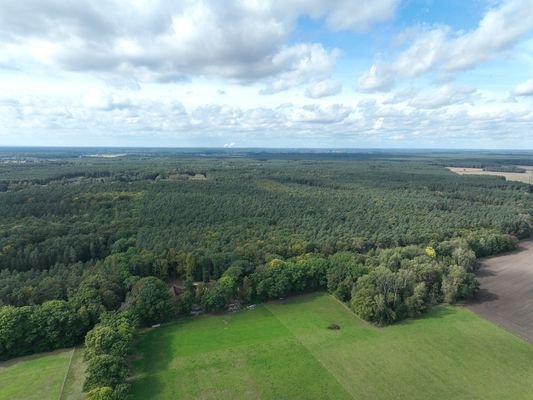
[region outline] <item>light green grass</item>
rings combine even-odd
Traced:
[[[75,349],[67,376],[62,394],[59,400],[82,400],[86,399],[86,394],[82,391],[85,378],[86,365],[83,359],[84,350],[80,347]]]
[[[324,294],[316,294],[258,306],[256,310],[227,315],[204,316],[149,331],[141,335],[139,347],[142,356],[134,363],[137,374],[133,383],[132,399],[417,399],[533,399],[533,346],[462,308],[450,307],[440,308],[425,318],[379,329],[364,323],[333,298]],[[330,331],[325,328],[332,322],[339,324],[341,331]]]
[[[5,362],[0,363],[0,400],[57,400],[59,396],[64,379],[67,372],[72,350],[64,350],[51,353],[20,358]]]

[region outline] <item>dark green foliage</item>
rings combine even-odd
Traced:
[[[235,294],[237,287],[235,280],[228,276],[223,276],[211,286],[205,289],[202,295],[201,302],[204,309],[208,311],[215,311],[223,309],[226,304],[232,299]]]
[[[88,398],[99,398],[117,400],[124,400],[128,397],[129,385],[125,382],[129,372],[128,357],[131,351],[136,323],[135,317],[130,311],[122,312],[107,313],[102,316],[102,321],[93,328],[87,335],[85,339],[85,351],[84,356],[87,363],[86,378],[83,389],[88,392]]]
[[[193,305],[194,296],[191,292],[187,291],[175,299],[175,305],[176,315],[181,316],[186,316],[190,315],[191,309]]]
[[[328,268],[328,262],[324,257],[317,255],[310,254],[304,256],[296,257],[288,261],[284,261],[277,259],[270,261],[266,267],[259,269],[250,276],[256,298],[260,300],[274,299],[286,296],[290,294],[322,289],[326,289],[326,272]]]
[[[141,326],[149,326],[169,320],[174,315],[174,309],[169,290],[163,281],[155,277],[146,277],[137,281],[133,286],[126,300],[126,306],[138,320]]]
[[[81,263],[76,263],[68,266],[61,264],[57,264],[48,270],[13,271],[6,269],[0,270],[0,305],[5,304],[9,304],[17,306],[39,304],[47,300],[55,300],[53,299],[67,300],[68,293],[77,289],[81,281],[84,268],[89,267]]]
[[[329,257],[329,267],[327,271],[327,286],[329,291],[342,301],[346,301],[349,300],[354,282],[360,277],[368,272],[368,268],[362,264],[362,260],[354,254],[346,252],[337,253]]]
[[[114,387],[125,381],[128,372],[127,363],[125,359],[107,354],[95,356],[87,360],[87,377],[84,386],[84,390],[88,391],[95,388],[102,387]]]
[[[73,346],[82,340],[89,326],[83,316],[73,310],[67,302],[60,300],[52,300],[37,306],[14,307],[10,306],[0,307],[0,359],[6,359],[11,357]]]

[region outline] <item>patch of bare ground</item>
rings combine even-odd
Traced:
[[[481,290],[476,299],[466,305],[470,310],[492,322],[533,343],[533,240],[521,242],[518,249],[512,252],[482,260],[478,274]]]
[[[449,170],[459,175],[471,175],[494,176],[499,176],[503,177],[508,181],[516,181],[524,183],[530,183],[530,179],[533,179],[533,171],[531,167],[525,168],[526,172],[521,173],[513,172],[506,172],[486,171],[481,168],[475,168],[453,167],[445,167]]]

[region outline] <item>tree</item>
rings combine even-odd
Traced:
[[[456,265],[449,266],[448,272],[444,278],[443,277],[442,289],[444,296],[444,300],[449,303],[453,303],[462,298],[467,298],[476,294],[479,290],[479,282],[475,279],[475,275],[471,273],[467,273],[463,267]]]
[[[375,311],[375,304],[374,300],[375,292],[370,288],[361,288],[356,291],[354,295],[352,295],[351,306],[352,310],[361,318],[367,321],[371,321],[374,319]]]
[[[102,387],[110,387],[112,388],[124,382],[128,373],[127,363],[125,359],[121,357],[113,356],[108,354],[93,356],[88,362],[86,374],[86,379],[84,385],[84,390],[89,391],[95,388]]]
[[[136,282],[127,298],[126,303],[136,316],[142,326],[150,326],[154,324],[164,322],[171,318],[173,314],[173,303],[168,289],[164,282],[155,277],[145,277]]]
[[[425,248],[425,252],[427,256],[432,258],[436,258],[437,254],[435,250],[432,246],[428,246]]]
[[[85,358],[88,360],[94,357],[105,354],[120,357],[124,357],[129,353],[133,334],[133,328],[118,330],[109,326],[101,325],[97,325],[86,335],[85,342],[86,351],[85,352]]]
[[[454,262],[458,265],[464,267],[465,271],[470,272],[474,271],[477,267],[477,261],[476,257],[475,252],[468,248],[460,247],[452,251],[452,257]]]
[[[193,296],[191,292],[186,290],[180,295],[175,299],[175,305],[176,313],[177,315],[186,316],[190,314],[193,303]]]
[[[350,300],[352,291],[354,285],[354,281],[352,277],[347,276],[344,280],[339,283],[333,293],[338,299],[344,302]]]
[[[407,310],[408,316],[412,318],[416,317],[420,315],[424,312],[426,308],[425,304],[426,304],[427,291],[425,282],[420,282],[414,287],[414,291],[412,295],[406,298],[405,303]]]
[[[26,306],[22,307],[4,306],[0,308],[0,359],[5,359],[20,355],[29,354],[33,352],[33,343],[35,339],[32,321],[32,307]]]
[[[202,300],[202,304],[205,309],[209,311],[214,311],[222,309],[231,299],[234,295],[236,290],[236,283],[231,277],[227,276],[223,276],[213,285],[204,293]]]
[[[115,400],[113,394],[113,389],[109,387],[98,387],[89,391],[87,395],[87,400]]]
[[[60,300],[52,300],[44,303],[40,306],[34,307],[32,320],[35,331],[38,332],[35,351],[44,351],[56,348],[73,346],[82,340],[87,328],[69,306],[67,302]]]
[[[251,279],[247,276],[243,278],[243,280],[241,292],[241,301],[244,303],[248,303],[251,301],[253,294],[253,287]]]

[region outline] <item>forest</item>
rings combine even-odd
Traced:
[[[111,156],[94,155],[91,149],[4,149],[0,151],[0,360],[85,343],[88,369],[84,388],[91,398],[125,399],[128,392],[128,361],[136,329],[190,315],[192,307],[208,312],[222,311],[230,304],[249,304],[311,291],[329,291],[362,318],[380,326],[419,316],[437,304],[458,302],[476,295],[479,288],[475,275],[479,258],[511,250],[519,240],[530,237],[533,227],[533,202],[530,185],[494,176],[458,176],[444,166],[481,166],[497,170],[512,170],[515,165],[533,165],[533,154],[397,152],[281,152],[261,150],[206,150],[170,151],[119,149],[107,150]]]

